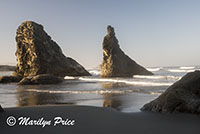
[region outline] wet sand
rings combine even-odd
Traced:
[[[162,114],[145,112],[131,113],[123,113],[115,110],[111,108],[106,108],[83,106],[61,106],[46,106],[11,108],[6,108],[4,113],[0,113],[0,134],[13,134],[17,133],[24,134],[63,134],[61,133],[70,134],[130,134],[191,134],[199,134],[200,130],[200,116],[196,115],[184,114]],[[51,121],[51,124],[43,127],[37,122],[39,125],[26,125],[19,126],[20,119],[18,120],[19,117],[29,117],[33,120],[38,120],[42,118],[47,121]],[[7,125],[6,121],[9,116],[14,116],[17,120],[15,125],[11,127]],[[54,126],[55,121],[55,117],[60,117],[64,120],[68,119],[67,124],[63,125],[59,123]],[[68,121],[73,121],[74,119],[74,123],[70,124]]]

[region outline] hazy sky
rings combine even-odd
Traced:
[[[46,32],[59,44],[66,56],[72,57],[85,67],[90,68],[95,67],[102,63],[102,44],[103,38],[106,34],[106,28],[110,23],[115,29],[116,35],[119,41],[120,46],[124,52],[140,64],[146,66],[159,66],[182,65],[200,65],[200,1],[188,0],[104,0],[34,0],[0,0],[0,64],[16,64],[16,59],[15,55],[16,47],[15,37],[17,27],[24,21],[31,20],[41,24],[44,26]]]

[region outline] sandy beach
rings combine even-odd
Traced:
[[[200,128],[199,126],[200,122],[200,117],[196,115],[184,114],[162,114],[145,112],[129,113],[123,113],[110,108],[91,107],[85,106],[66,106],[46,106],[11,108],[6,108],[4,113],[0,113],[0,126],[1,134],[9,134],[18,133],[23,134],[27,133],[32,134],[38,133],[45,134],[65,133],[76,134],[86,134],[90,133],[97,134],[143,134],[199,134]],[[19,119],[14,126],[9,126],[6,122],[7,118],[12,116],[18,119],[21,117],[30,117],[30,119],[35,120],[41,119],[43,116],[43,120],[52,120],[51,124],[44,127],[40,125],[19,125]],[[54,127],[54,121],[55,117],[60,117],[64,120],[65,119],[74,120],[74,125],[62,125],[58,123]]]
[[[185,0],[129,0],[125,1],[109,0],[96,1],[88,0],[63,0],[59,1],[23,0],[18,1],[2,0],[0,6],[0,14],[1,18],[0,27],[0,128],[0,134],[200,134],[200,66],[199,62],[200,56],[199,52],[200,48],[200,16],[200,0],[189,1]]]

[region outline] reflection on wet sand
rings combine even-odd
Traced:
[[[62,87],[57,86],[59,85],[52,86],[54,85],[48,86],[50,85],[24,85],[22,86],[18,86],[17,91],[17,98],[18,104],[17,104],[19,107],[24,106],[48,105],[62,104],[69,105],[91,105],[97,106],[96,105],[104,107],[109,107],[122,111],[123,109],[130,101],[129,98],[125,97],[125,94],[108,92],[95,94],[93,93],[84,93],[84,90],[80,90],[79,93],[54,93],[44,92],[45,90],[50,91],[56,91],[62,89],[66,87],[66,85],[61,85]],[[99,90],[117,90],[121,89],[121,87],[126,85],[120,85],[117,83],[101,83],[101,87],[99,87]],[[43,92],[31,91],[29,90],[31,89],[38,90]],[[137,100],[133,101],[130,102],[138,102],[137,101]],[[64,91],[68,91],[66,88],[65,90],[61,90]],[[137,98],[131,98],[131,100],[132,100]],[[83,91],[83,93],[80,92]]]
[[[103,107],[109,107],[116,108],[114,109],[120,110],[120,106],[122,105],[122,101],[117,98],[116,96],[120,96],[117,94],[113,94],[107,93],[109,94],[103,94],[103,99],[104,99],[103,103]]]
[[[118,110],[120,110],[120,108],[123,103],[123,102],[120,98],[121,94],[111,93],[106,93],[102,94],[104,102],[103,100],[103,107],[110,107],[114,108]],[[103,88],[107,89],[111,89],[119,87],[119,84],[117,83],[101,83],[102,87]]]
[[[65,103],[65,102],[63,103],[63,96],[60,94],[45,93],[31,92],[27,92],[26,89],[39,89],[43,90],[42,89],[40,85],[29,85],[27,86],[18,86],[17,90],[18,94],[17,95],[18,105],[19,107],[23,106],[27,106],[44,105],[59,104],[66,104],[70,105],[74,104],[70,102],[71,103]]]

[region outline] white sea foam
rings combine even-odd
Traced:
[[[76,77],[70,76],[65,76],[64,79],[73,80],[71,79],[76,79]]]
[[[155,95],[159,95],[163,93],[159,92],[151,92],[148,94]]]
[[[194,72],[196,70],[191,69],[185,70],[187,69],[183,70],[185,69],[168,69],[169,72]]]
[[[98,78],[92,78],[80,77],[79,80],[87,81],[98,82],[108,82],[119,83],[123,83],[132,85],[136,85],[149,86],[169,86],[173,84],[173,83],[156,82],[152,82],[138,81],[128,80],[118,79],[114,79]]]
[[[70,94],[68,93],[75,94],[87,94],[92,93],[97,94],[112,93],[121,94],[133,92],[133,90],[72,90],[68,91],[54,90],[44,90],[32,89],[28,89],[25,91],[36,92],[51,93],[59,93],[63,94],[61,93]]]
[[[97,70],[89,70],[89,73],[93,75],[100,75],[101,71]]]
[[[180,69],[189,70],[196,68],[195,67],[183,66],[184,67],[180,67]]]
[[[74,79],[83,81],[94,82],[106,82],[119,83],[123,83],[133,85],[149,86],[169,86],[173,83],[159,82],[155,82],[139,81],[134,81],[134,79],[124,80],[126,79],[121,79],[105,78],[99,78],[83,77],[79,77],[65,76],[64,79],[69,80],[74,80]],[[136,75],[132,77],[137,78],[152,79],[176,79],[176,80],[180,79],[179,77],[171,76],[146,76],[140,75]]]
[[[161,67],[157,68],[147,68],[147,70],[152,72],[159,71],[163,68]]]
[[[154,75],[148,76],[150,75],[135,75],[132,77],[142,79],[171,79],[178,80],[182,77],[172,76],[166,76]]]
[[[138,93],[153,94],[161,94],[162,92],[143,91],[137,90],[72,90],[68,91],[56,90],[48,90],[32,89],[28,89],[25,91],[32,92],[46,93],[59,94],[124,94],[137,92]]]

